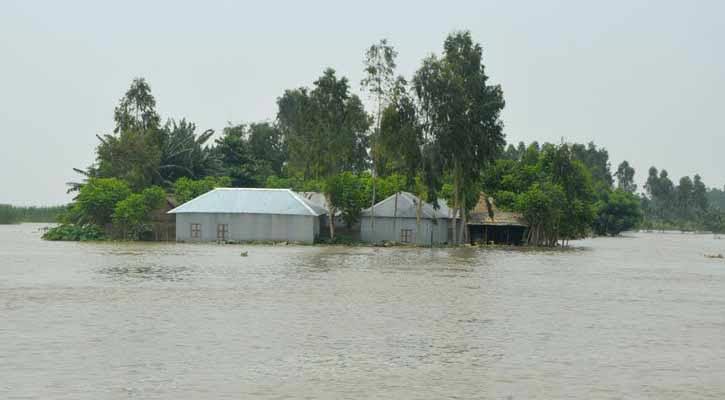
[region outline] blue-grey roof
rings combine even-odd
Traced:
[[[375,217],[417,218],[417,206],[421,199],[409,192],[399,192],[375,204]],[[445,201],[438,200],[439,208],[436,210],[431,203],[423,202],[421,208],[421,217],[424,219],[443,219],[452,218],[452,212],[447,206]],[[371,208],[367,208],[361,212],[361,216],[371,216]]]
[[[193,199],[168,212],[173,214],[184,213],[232,213],[255,214],[302,215],[318,216],[327,213],[324,209],[304,199],[299,195],[288,189],[231,188],[217,188]]]

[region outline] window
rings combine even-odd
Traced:
[[[217,240],[226,240],[226,239],[228,235],[228,224],[218,224],[217,227]]]
[[[201,238],[201,224],[196,223],[192,223],[191,225],[190,223],[191,237],[192,238]]]
[[[400,233],[400,242],[403,243],[409,243],[413,241],[413,233],[412,229],[402,229]]]

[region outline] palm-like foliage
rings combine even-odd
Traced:
[[[174,119],[167,122],[163,129],[160,164],[158,170],[158,175],[162,184],[169,185],[182,176],[196,179],[206,176],[218,175],[222,169],[222,163],[216,152],[205,144],[213,136],[214,131],[209,129],[197,136],[195,132],[196,124],[183,119],[177,123]]]
[[[141,189],[150,185],[170,186],[180,177],[198,178],[218,175],[222,170],[222,164],[218,154],[205,144],[214,135],[214,130],[208,130],[197,136],[195,124],[182,119],[178,122],[171,120],[152,137],[148,132],[128,131],[117,134],[97,135],[100,142],[97,148],[97,162],[86,169],[74,168],[74,171],[83,177],[83,181],[67,182],[68,193],[79,191],[88,179],[94,177],[109,178],[114,177],[126,180],[136,189]]]

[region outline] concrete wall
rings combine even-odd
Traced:
[[[375,229],[372,233],[370,217],[361,217],[361,240],[365,242],[374,243],[379,243],[385,241],[396,242],[400,242],[401,238],[401,230],[408,229],[412,230],[414,237],[413,243],[421,245],[443,244],[448,242],[448,220],[442,219],[436,220],[436,223],[429,219],[421,219],[419,226],[415,218],[401,218],[379,217],[375,217]]]
[[[233,241],[287,241],[312,243],[319,233],[319,217],[294,215],[256,214],[197,213],[181,213],[176,215],[176,241],[217,241],[217,224],[228,224],[228,232],[226,240]],[[201,224],[201,239],[191,238],[191,223]]]

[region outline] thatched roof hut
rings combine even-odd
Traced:
[[[513,212],[497,210],[494,199],[481,192],[477,204],[470,213],[468,220],[469,236],[472,243],[520,244],[523,243],[525,231],[528,227],[528,224],[521,214]]]

